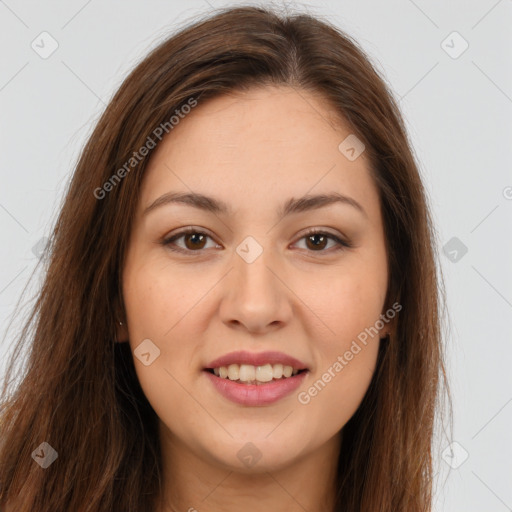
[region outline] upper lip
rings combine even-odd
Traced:
[[[267,351],[258,353],[254,353],[246,351],[236,351],[224,355],[210,362],[207,367],[208,369],[218,368],[224,366],[228,366],[231,364],[244,364],[256,366],[261,366],[267,364],[280,364],[291,367],[298,370],[307,369],[307,365],[299,360],[293,357],[283,353],[275,351]]]

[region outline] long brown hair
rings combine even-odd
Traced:
[[[272,9],[243,6],[219,11],[187,27],[158,45],[127,77],[106,108],[80,156],[50,240],[45,261],[45,279],[13,353],[3,387],[0,457],[0,505],[13,503],[17,512],[50,511],[136,512],[153,510],[162,485],[157,418],[138,384],[129,343],[114,343],[117,318],[122,318],[121,272],[140,187],[151,153],[131,161],[159,125],[169,127],[169,118],[192,99],[200,103],[224,93],[260,85],[284,85],[322,95],[365,145],[380,198],[389,260],[389,279],[385,310],[397,301],[403,307],[390,341],[381,345],[376,371],[361,406],[345,426],[339,464],[337,511],[420,512],[431,511],[433,482],[433,433],[440,406],[442,380],[446,384],[442,337],[442,280],[437,271],[436,235],[421,179],[399,109],[387,85],[355,41],[328,22],[306,14],[285,15]],[[30,340],[30,351],[19,383],[13,387],[9,379],[22,343]],[[59,454],[55,462],[42,470],[33,454],[45,441]]]

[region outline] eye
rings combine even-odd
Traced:
[[[335,251],[345,249],[353,246],[348,242],[343,240],[337,236],[333,234],[321,230],[315,229],[310,229],[306,234],[302,236],[299,240],[305,240],[306,246],[308,249],[312,248],[311,252],[328,252],[324,250],[328,241],[330,240],[334,242],[334,246],[336,247]]]
[[[206,233],[193,228],[188,228],[164,240],[160,243],[175,252],[190,253],[194,252],[198,253],[205,248],[206,240],[211,237]],[[298,240],[305,240],[307,249],[311,252],[333,252],[324,250],[329,240],[334,242],[335,251],[353,247],[350,243],[333,234],[317,229],[311,229]],[[182,237],[186,247],[178,246],[174,243]],[[331,245],[330,249],[334,248]]]
[[[205,233],[193,228],[188,228],[162,241],[162,245],[167,246],[171,250],[177,252],[199,252],[198,250],[204,249],[206,239],[211,237]],[[175,241],[180,239],[183,238],[185,243],[185,247],[172,247]]]

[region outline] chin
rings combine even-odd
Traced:
[[[255,474],[278,471],[284,469],[294,463],[294,461],[302,455],[304,450],[299,445],[300,439],[296,439],[289,437],[285,438],[277,435],[272,439],[271,438],[276,432],[265,438],[268,433],[262,434],[260,429],[253,438],[250,434],[227,441],[221,447],[221,453],[211,454],[221,465],[232,471],[245,474]]]

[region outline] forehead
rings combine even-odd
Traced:
[[[170,191],[213,193],[237,209],[269,206],[270,202],[281,203],[284,197],[298,197],[309,193],[340,192],[368,205],[367,211],[378,204],[378,194],[370,174],[368,161],[364,152],[352,162],[340,151],[339,146],[352,132],[349,127],[326,100],[313,93],[288,87],[272,87],[256,87],[250,90],[217,97],[198,104],[188,115],[184,116],[154,151],[144,177],[141,195],[141,209],[160,194]]]

